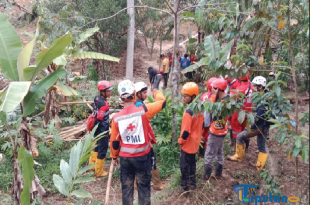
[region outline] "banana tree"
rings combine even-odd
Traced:
[[[0,92],[0,111],[1,121],[6,125],[6,113],[13,111],[19,106],[22,114],[21,124],[19,128],[22,145],[26,149],[22,153],[27,156],[27,152],[34,157],[39,156],[35,146],[35,140],[32,135],[28,126],[26,117],[32,114],[35,110],[35,104],[37,100],[41,98],[49,91],[53,90],[58,79],[66,74],[66,70],[61,66],[54,66],[53,60],[57,62],[61,57],[80,58],[87,58],[91,56],[98,58],[118,61],[118,59],[107,55],[95,53],[71,52],[67,52],[70,48],[73,38],[72,34],[66,34],[53,41],[50,46],[37,55],[35,59],[35,65],[29,65],[30,63],[33,49],[37,41],[38,33],[38,28],[33,39],[23,48],[21,41],[13,26],[8,21],[4,15],[0,12],[0,59],[1,71],[6,77],[12,81],[5,89]],[[17,147],[16,138],[10,135],[13,149],[13,158],[14,176],[12,194],[14,200],[14,204],[30,204],[29,198],[22,196],[30,196],[30,190],[38,190],[38,195],[43,195],[45,191],[42,186],[38,183],[38,178],[35,174],[31,177],[23,180],[24,184],[21,182],[20,169],[17,159]],[[55,68],[45,77],[40,74],[44,68]],[[23,164],[22,171],[23,176],[25,171],[33,170],[33,166],[27,166],[27,170]],[[81,39],[86,38],[88,34],[84,34]],[[33,183],[37,187],[31,187]],[[9,126],[6,127],[9,133]],[[26,160],[29,161],[29,156]],[[63,55],[67,53],[69,55]],[[24,188],[22,190],[22,184]]]

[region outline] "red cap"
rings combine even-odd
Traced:
[[[227,88],[227,84],[226,80],[222,79],[216,79],[216,80],[212,82],[211,86],[214,88],[219,88],[221,90],[225,90]]]
[[[107,90],[111,90],[112,89],[111,84],[107,81],[99,81],[97,87],[99,92],[102,91]]]
[[[210,79],[206,81],[207,88],[210,90],[211,90],[211,86],[212,82],[216,80],[218,78],[215,77],[214,77],[210,78]]]
[[[250,72],[248,72],[245,76],[241,77],[239,77],[240,82],[241,81],[245,81],[250,79]]]

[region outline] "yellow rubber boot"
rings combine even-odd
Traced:
[[[104,166],[105,159],[96,159],[95,166],[95,176],[96,178],[103,177],[108,175],[108,172],[107,172],[103,170]]]
[[[256,166],[257,170],[262,170],[264,167],[266,163],[268,156],[268,154],[267,153],[259,152],[257,161]]]
[[[236,143],[236,151],[235,155],[232,156],[228,155],[227,158],[228,159],[232,161],[235,161],[242,162],[242,161],[245,151],[246,144],[244,143],[245,144],[240,144]]]
[[[162,184],[160,179],[159,170],[157,169],[155,170],[153,170],[151,171],[152,177],[151,179],[153,184],[153,189],[156,190],[162,190],[164,188]]]
[[[98,154],[98,152],[93,151],[91,152],[92,154],[89,159],[89,164],[88,162],[89,165],[94,164],[95,164]],[[95,166],[93,166],[93,167],[88,170],[88,171],[95,170]]]

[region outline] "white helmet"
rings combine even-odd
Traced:
[[[135,90],[135,87],[133,82],[129,80],[125,80],[121,81],[118,85],[118,91],[121,98],[125,99],[134,94]]]
[[[147,85],[143,82],[137,82],[136,84],[135,82],[135,86],[134,84],[136,92],[138,93],[139,92],[147,89]]]
[[[262,76],[257,76],[252,80],[252,84],[255,85],[262,85],[264,88],[266,85],[266,78]]]

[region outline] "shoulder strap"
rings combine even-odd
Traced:
[[[249,82],[249,86],[247,90],[247,93],[245,93],[245,97],[246,95],[247,97],[250,91],[251,86],[251,82]]]

